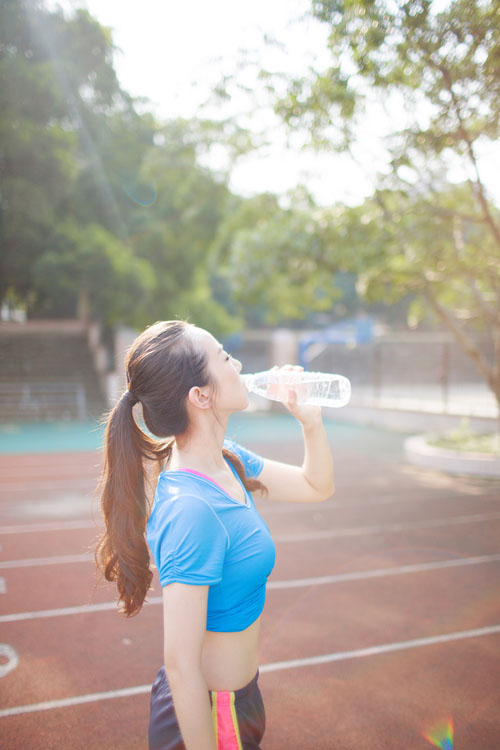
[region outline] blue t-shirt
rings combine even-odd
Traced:
[[[257,511],[251,494],[245,489],[246,505],[231,497],[216,483],[208,477],[180,469],[160,473],[152,511],[147,526],[147,539],[157,568],[162,586],[175,582],[209,586],[207,617],[207,631],[232,632],[244,630],[258,618],[264,606],[266,582],[274,566],[275,548],[267,525]],[[226,440],[223,446],[240,457],[248,477],[256,477],[262,469],[263,458],[231,441]],[[235,469],[229,464],[236,477],[240,481]]]

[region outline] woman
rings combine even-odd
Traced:
[[[318,407],[299,407],[292,390],[287,408],[302,424],[306,456],[301,468],[262,458],[225,438],[228,417],[248,406],[248,392],[240,375],[241,363],[230,356],[210,333],[180,320],[154,324],[142,333],[130,349],[126,363],[128,388],[109,416],[106,433],[106,455],[101,503],[107,529],[97,548],[96,559],[107,580],[116,581],[124,615],[135,615],[141,608],[152,581],[148,543],[159,573],[163,596],[164,634],[164,661],[152,688],[149,739],[150,750],[257,750],[264,731],[265,715],[257,680],[259,622],[264,603],[266,582],[274,563],[274,546],[267,526],[257,512],[250,491],[277,501],[319,502],[333,494],[333,463]],[[154,461],[159,471],[152,510],[147,499],[147,461]],[[131,409],[140,401],[146,426],[161,441],[155,441],[137,426]]]

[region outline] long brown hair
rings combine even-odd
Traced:
[[[97,546],[95,556],[98,569],[107,580],[116,582],[122,614],[129,616],[137,614],[143,605],[153,577],[145,534],[150,507],[148,480],[148,467],[155,466],[157,475],[163,462],[170,456],[175,436],[185,433],[189,426],[186,400],[191,387],[211,384],[206,353],[198,350],[187,333],[192,324],[182,321],[168,321],[157,323],[147,328],[134,342],[128,353],[126,364],[128,388],[109,414],[105,431],[104,466],[100,484],[101,490],[101,505],[106,529]],[[248,491],[266,489],[259,480],[246,477],[243,465],[237,456],[223,448],[223,454],[233,465]],[[161,440],[156,440],[141,429],[134,418],[133,407],[137,402],[141,402],[144,421],[149,431]]]

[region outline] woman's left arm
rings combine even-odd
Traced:
[[[316,406],[297,406],[295,392],[290,390],[289,401],[285,405],[301,424],[304,441],[304,458],[302,466],[295,466],[265,458],[262,470],[258,478],[268,489],[267,495],[257,492],[253,494],[273,500],[299,502],[322,502],[334,494],[334,478],[333,461],[325,429],[322,421],[321,408]]]

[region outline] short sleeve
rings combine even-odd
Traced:
[[[173,502],[161,503],[155,509],[155,514],[148,524],[148,540],[159,574],[161,586],[176,582],[199,585],[212,585],[222,581],[222,570],[229,537],[224,526],[213,509],[201,498],[189,495],[179,495]]]
[[[263,467],[264,461],[262,457],[250,450],[230,440],[225,440],[224,445],[228,450],[236,454],[242,462],[245,469],[246,475],[250,478],[256,478],[261,472]]]

